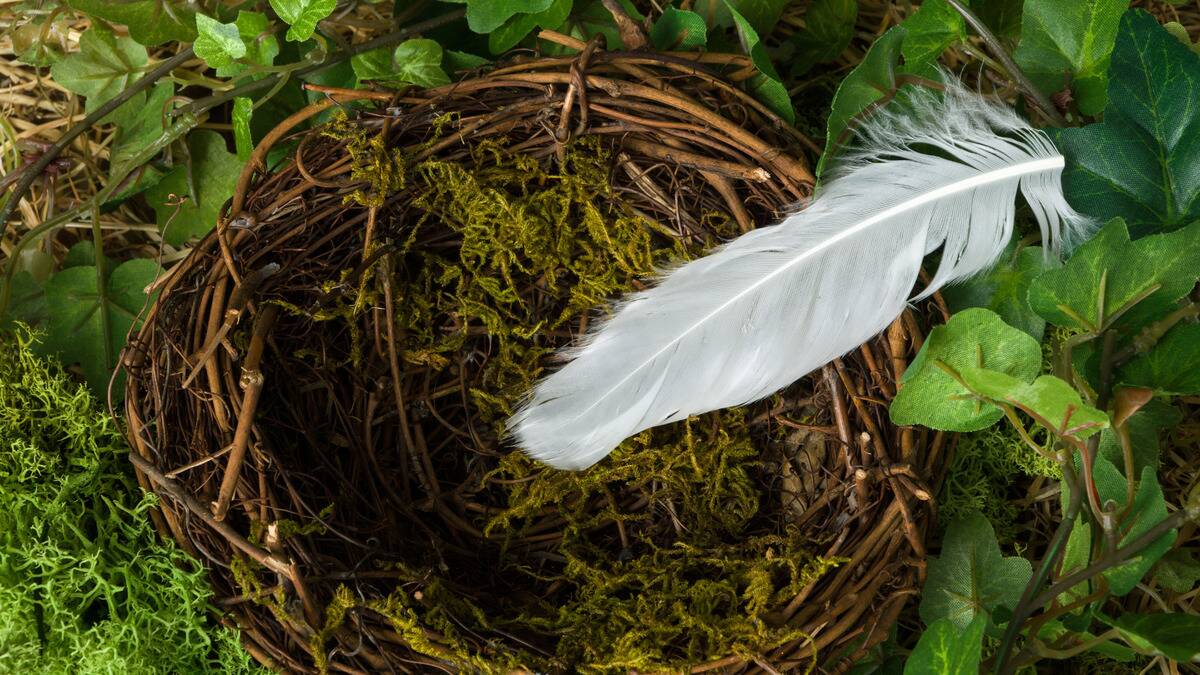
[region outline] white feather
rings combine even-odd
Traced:
[[[570,362],[540,382],[508,425],[517,442],[531,456],[557,468],[580,469],[593,465],[633,433],[708,411],[752,402],[775,392],[863,343],[889,325],[903,311],[925,255],[942,250],[936,275],[916,299],[989,268],[1003,251],[1013,231],[1016,192],[1020,190],[1030,205],[1050,250],[1069,248],[1086,236],[1091,224],[1066,204],[1060,182],[1063,160],[1047,137],[1008,110],[965,90],[950,81],[945,93],[915,91],[905,112],[880,112],[858,130],[860,142],[808,207],[771,226],[752,231],[708,255],[669,271],[654,288],[630,296],[578,346],[565,354]]]

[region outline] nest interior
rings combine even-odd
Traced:
[[[503,443],[503,422],[521,395],[549,366],[551,352],[584,332],[606,301],[640,286],[661,265],[700,254],[803,201],[812,186],[800,137],[744,91],[753,66],[740,56],[613,53],[561,37],[573,56],[519,60],[443,89],[395,94],[335,93],[282,123],[257,149],[218,228],[172,271],[125,358],[131,455],[143,484],[163,497],[157,525],[208,568],[224,620],[238,625],[251,654],[273,668],[300,672],[625,671],[766,672],[818,665],[836,671],[884,638],[923,575],[923,539],[948,440],[939,434],[889,426],[886,405],[923,336],[922,315],[908,311],[884,335],[771,399],[639,434],[594,468],[576,474],[545,469]],[[333,120],[299,132],[300,123],[333,108]],[[376,104],[341,112],[335,109],[364,96]],[[273,170],[260,170],[271,151],[285,156]]]

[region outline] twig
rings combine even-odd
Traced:
[[[193,47],[189,47],[174,56],[164,61],[115,97],[103,104],[77,124],[73,126],[34,163],[25,169],[21,178],[13,190],[8,201],[0,211],[0,239],[6,233],[8,221],[17,205],[35,181],[42,173],[75,139],[123,104],[187,61],[194,57]]]
[[[1067,122],[1053,104],[1037,86],[1033,84],[1010,56],[999,40],[983,22],[960,0],[946,0],[976,32],[988,47],[998,61],[1004,66],[1020,88],[1055,126],[1066,126]]]

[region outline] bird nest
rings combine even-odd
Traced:
[[[771,672],[810,667],[840,671],[884,638],[920,585],[934,490],[948,449],[942,434],[890,426],[886,406],[924,335],[922,313],[907,312],[881,336],[769,400],[641,433],[595,467],[575,474],[542,467],[505,443],[503,424],[524,391],[552,366],[549,354],[585,331],[598,306],[642,284],[661,265],[700,254],[759,224],[771,223],[811,193],[803,138],[745,91],[754,66],[738,56],[610,52],[557,36],[574,54],[516,61],[440,89],[394,93],[325,90],[325,99],[283,121],[254,152],[217,227],[169,275],[126,355],[128,427],[140,481],[161,497],[158,528],[207,566],[222,620],[240,628],[247,650],[269,667],[294,672]]]

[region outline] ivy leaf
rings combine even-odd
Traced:
[[[1172,233],[1150,236],[1131,242],[1124,221],[1118,218],[1109,222],[1090,240],[1078,248],[1064,267],[1046,271],[1035,279],[1029,290],[1030,307],[1051,324],[1092,331],[1099,325],[1098,289],[1105,288],[1103,306],[1108,317],[1138,298],[1145,296],[1117,319],[1117,326],[1136,327],[1158,318],[1171,309],[1193,288],[1200,273],[1200,223]]]
[[[1176,593],[1187,593],[1194,589],[1200,580],[1200,566],[1190,549],[1176,549],[1167,552],[1159,562],[1154,575],[1154,581],[1164,588]]]
[[[1068,161],[1063,180],[1066,197],[1081,211],[1102,220],[1117,217],[1125,218],[1135,236],[1174,229],[1200,217],[1200,122],[1200,108],[1194,104],[1200,97],[1200,58],[1162,28],[1152,16],[1140,10],[1131,10],[1122,18],[1108,78],[1108,102],[1102,123],[1060,131],[1056,140]]]
[[[471,53],[453,50],[444,50],[443,66],[445,71],[452,74],[460,73],[477,69],[490,63],[488,59]]]
[[[834,59],[846,49],[853,37],[858,13],[858,0],[815,0],[806,10],[804,16],[805,26],[790,39],[795,49],[791,70],[791,74],[796,77],[804,74],[816,64]]]
[[[707,27],[702,17],[694,12],[667,7],[660,18],[655,22],[650,31],[649,37],[655,48],[664,51],[677,50],[681,51],[694,50],[707,46]]]
[[[840,84],[835,94],[827,120],[826,140],[825,149],[818,163],[816,174],[821,176],[837,148],[845,141],[843,137],[853,119],[870,106],[874,105],[900,88],[897,77],[900,73],[900,55],[907,31],[903,26],[896,26],[888,30],[872,44],[863,59]]]
[[[98,397],[105,397],[116,358],[136,318],[149,300],[143,290],[154,281],[160,270],[156,262],[146,259],[134,259],[117,266],[108,277],[103,299],[99,290],[96,267],[81,266],[64,269],[49,279],[45,286],[46,302],[49,312],[46,337],[41,347],[46,353],[56,355],[66,364],[78,364],[89,386]],[[107,342],[101,303],[107,303],[108,323]],[[122,385],[118,382],[116,390],[119,398]]]
[[[691,9],[701,16],[711,28],[727,28],[735,25],[734,13],[739,14],[746,19],[755,31],[764,34],[773,30],[789,0],[696,0]]]
[[[1024,8],[1021,39],[1014,54],[1015,61],[1042,91],[1050,95],[1069,85],[1081,112],[1087,115],[1096,115],[1104,109],[1106,74],[1122,14],[1128,5],[1128,0],[1074,0],[1068,3],[1057,0],[1026,0]]]
[[[739,39],[745,53],[749,55],[759,73],[748,83],[752,93],[770,109],[790,124],[795,124],[795,112],[788,93],[755,29],[746,18],[730,5],[729,10],[735,22]]]
[[[994,371],[1010,374],[1024,381],[1034,378],[1041,368],[1041,348],[1037,340],[1025,333],[1004,323],[995,313],[986,309],[972,308],[955,314],[946,324],[933,329],[918,354],[901,379],[901,386],[890,407],[892,422],[901,426],[920,425],[942,430],[966,432],[981,430],[999,421],[1004,413],[998,408],[975,401],[965,389],[936,363],[940,361],[957,370],[982,366]]]
[[[549,8],[554,0],[444,0],[450,2],[467,5],[466,16],[469,28],[473,31],[480,34],[489,33],[495,30],[515,15],[539,13]]]
[[[164,228],[162,237],[173,246],[180,246],[193,237],[202,236],[215,226],[220,208],[232,196],[235,183],[243,165],[235,155],[227,151],[224,138],[213,131],[198,131],[188,135],[187,142],[190,153],[190,166],[176,166],[156,185],[147,192],[146,199],[155,210],[160,228]],[[171,195],[189,197],[181,206],[169,206]],[[197,193],[192,194],[188,181],[189,171]]]
[[[287,41],[302,42],[311,38],[315,30],[317,23],[329,16],[336,7],[336,0],[270,0],[270,4],[280,18],[290,25],[285,37]]]
[[[989,401],[1010,403],[1035,418],[1038,423],[1063,435],[1085,440],[1109,425],[1108,414],[1084,403],[1078,392],[1065,381],[1050,375],[1042,375],[1032,382],[1026,382],[1001,372],[967,366],[960,370],[959,374],[971,392]]]
[[[917,12],[903,22],[908,32],[901,49],[906,62],[934,62],[950,46],[966,39],[966,27],[962,15],[944,0],[928,0],[921,4]]]
[[[950,523],[946,530],[941,556],[928,559],[928,576],[919,607],[920,618],[930,625],[941,619],[947,619],[960,630],[966,629],[980,615],[988,616],[999,606],[1014,607],[1032,574],[1031,562],[1021,557],[1003,557],[992,526],[982,514],[974,512]]]
[[[551,29],[556,29],[562,26],[567,19],[573,6],[573,0],[553,0],[550,6],[541,12],[514,15],[508,20],[489,34],[488,38],[489,50],[494,54],[500,54],[514,47],[532,31],[536,28]]]
[[[1200,616],[1184,613],[1164,613],[1144,614],[1124,613],[1112,620],[1105,621],[1127,634],[1139,638],[1149,644],[1159,653],[1174,661],[1185,663],[1193,662],[1200,654]]]
[[[270,24],[265,14],[241,10],[238,14],[235,24],[240,39],[246,50],[241,63],[234,62],[217,68],[217,76],[222,77],[232,77],[246,71],[250,64],[269,66],[273,64],[280,51],[279,42],[273,33],[269,32]],[[255,78],[267,75],[263,73]]]
[[[1184,324],[1171,328],[1153,349],[1130,362],[1119,371],[1118,380],[1122,384],[1152,388],[1161,394],[1176,395],[1191,395],[1200,394],[1200,324]]]
[[[948,618],[939,619],[928,626],[921,636],[904,666],[904,675],[925,675],[931,673],[942,675],[978,675],[982,653],[982,641],[988,618],[982,613],[975,616],[963,630]]]
[[[12,327],[13,323],[18,321],[32,327],[44,326],[49,316],[49,309],[47,305],[43,288],[29,271],[19,271],[13,277],[8,309],[0,318],[0,329],[7,329]],[[4,279],[0,275],[0,292],[4,287]]]
[[[242,41],[237,24],[231,23],[222,23],[204,14],[197,14],[196,21],[198,36],[193,45],[195,53],[214,69],[228,66],[246,54],[246,44]]]
[[[1013,256],[1016,244],[1014,239],[999,263],[985,274],[978,275],[960,284],[944,288],[942,292],[951,310],[956,312],[969,307],[982,307],[992,310],[1007,324],[1019,329],[1040,340],[1044,332],[1045,321],[1033,311],[1028,302],[1028,289],[1034,278],[1046,269],[1047,263],[1044,249],[1037,247],[1025,247]]]
[[[372,50],[352,57],[352,66],[359,81],[374,80],[396,85],[415,85],[423,87],[432,87],[448,84],[451,80],[441,67],[443,55],[441,46],[435,41],[427,39],[410,39],[402,43],[392,51],[383,48]]]
[[[86,109],[90,112],[119,94],[140,77],[148,61],[146,48],[127,37],[116,37],[110,32],[97,26],[85,31],[80,39],[80,51],[62,58],[51,66],[51,75],[56,82],[71,91],[86,98]]]
[[[170,82],[159,81],[149,92],[141,92],[117,109],[110,118],[117,126],[119,131],[110,156],[110,165],[115,169],[131,161],[134,157],[153,144],[165,132],[164,117],[167,112],[165,108],[170,97],[174,95],[174,85]],[[143,183],[142,187],[149,187]]]
[[[1142,471],[1132,506],[1119,523],[1121,535],[1118,546],[1125,546],[1165,519],[1168,513],[1162,490],[1158,483],[1155,472],[1151,467],[1145,467]],[[1133,590],[1151,568],[1170,549],[1177,533],[1173,530],[1164,534],[1125,563],[1108,569],[1103,573],[1114,596],[1122,596]],[[1126,480],[1113,463],[1104,458],[1096,458],[1093,467],[1094,479],[1101,503],[1113,502],[1119,506],[1119,513],[1126,505]],[[1081,461],[1076,454],[1076,464]]]
[[[174,3],[167,0],[136,0],[115,2],[111,0],[67,0],[67,6],[101,20],[126,26],[132,39],[141,45],[154,46],[169,42],[192,42],[197,36],[195,21],[196,11],[187,3]]]

